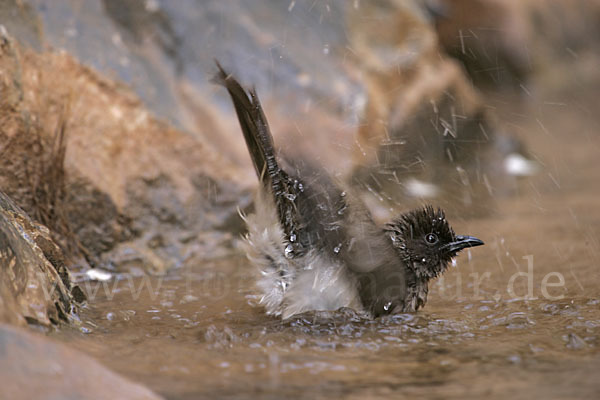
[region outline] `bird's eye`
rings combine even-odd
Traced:
[[[425,240],[428,244],[432,245],[437,243],[438,241],[438,236],[432,233],[430,233],[425,236]]]

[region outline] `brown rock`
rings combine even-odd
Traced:
[[[78,63],[65,53],[52,52],[40,53],[24,48],[5,35],[0,53],[0,67],[4,72],[0,84],[5,95],[0,100],[0,147],[3,157],[0,163],[0,187],[30,214],[50,227],[55,239],[76,255],[83,256],[92,264],[102,263],[106,266],[127,270],[131,265],[122,254],[136,252],[136,264],[146,270],[161,272],[196,255],[207,257],[221,254],[228,238],[217,234],[216,238],[221,247],[213,248],[215,240],[188,245],[190,237],[225,224],[236,209],[245,174],[214,150],[208,142],[202,142],[153,118],[137,98],[125,87],[104,78]],[[151,239],[160,233],[165,239],[159,243]]]
[[[434,20],[442,47],[451,55],[461,61],[468,73],[476,83],[498,87],[514,87],[523,93],[523,85],[530,83],[530,78],[542,76],[543,82],[532,82],[539,84],[557,86],[576,83],[571,75],[584,74],[594,79],[597,74],[585,73],[588,62],[581,59],[598,57],[598,38],[600,34],[600,0],[576,0],[567,2],[560,0],[429,0],[430,7],[441,11]],[[571,69],[570,73],[564,70],[568,64]],[[571,68],[581,68],[576,74]],[[559,74],[554,70],[559,66]]]
[[[468,82],[459,66],[452,60],[441,55],[436,35],[423,8],[416,2],[403,2],[383,1],[368,4],[349,14],[350,43],[364,72],[364,78],[369,96],[354,150],[355,169],[354,176],[355,182],[378,194],[386,214],[382,218],[389,217],[388,211],[396,212],[422,200],[411,202],[410,198],[431,199],[451,211],[460,211],[462,215],[476,214],[489,211],[491,206],[490,185],[505,177],[502,167],[502,157],[516,148],[509,136],[498,142],[498,128],[493,116],[486,110],[479,94]]]
[[[0,397],[7,399],[135,399],[153,400],[162,398],[148,389],[126,379],[107,369],[95,360],[64,345],[53,341],[46,337],[3,324],[0,324],[0,389]]]

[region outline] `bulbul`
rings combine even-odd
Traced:
[[[258,268],[257,288],[261,293],[260,302],[268,313],[285,319],[297,314],[313,310],[336,310],[343,307],[349,307],[375,317],[392,313],[416,311],[426,303],[429,281],[443,273],[457,253],[466,248],[483,245],[483,241],[474,237],[455,235],[442,210],[427,206],[403,214],[382,227],[376,225],[366,207],[352,189],[337,181],[321,169],[300,164],[293,167],[277,156],[269,126],[255,90],[246,90],[217,63],[218,72],[212,81],[226,88],[232,100],[253,165],[261,184],[255,202],[255,214],[244,217],[247,226],[246,249],[248,260]]]

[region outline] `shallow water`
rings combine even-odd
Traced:
[[[456,265],[431,287],[429,301],[422,311],[366,321],[349,310],[332,313],[306,314],[284,322],[263,314],[252,291],[252,274],[243,255],[174,270],[164,277],[123,278],[117,281],[84,283],[91,300],[81,314],[82,328],[67,328],[52,335],[99,359],[103,364],[169,398],[341,398],[378,398],[384,396],[413,396],[436,398],[527,398],[543,396],[549,398],[597,398],[600,394],[600,276],[598,269],[600,252],[600,217],[597,161],[600,145],[597,106],[562,96],[560,101],[547,101],[520,107],[506,107],[510,102],[497,98],[489,103],[527,142],[534,157],[544,164],[543,173],[514,187],[518,195],[498,199],[495,209],[488,217],[470,220],[451,219],[456,232],[480,236],[487,245],[461,254]]]

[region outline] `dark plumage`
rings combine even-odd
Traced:
[[[375,224],[365,206],[351,189],[334,180],[323,171],[309,168],[282,168],[276,156],[271,133],[255,90],[247,91],[217,63],[218,72],[212,81],[225,87],[232,99],[253,164],[261,185],[255,204],[256,214],[245,217],[249,232],[246,239],[248,259],[261,271],[256,284],[262,293],[261,302],[270,314],[280,315],[284,318],[309,310],[332,310],[342,307],[350,307],[366,311],[375,316],[396,312],[415,311],[426,303],[428,281],[444,272],[452,258],[462,249],[484,244],[481,240],[467,236],[456,236],[447,221],[442,210],[428,206],[402,215],[382,228]]]

